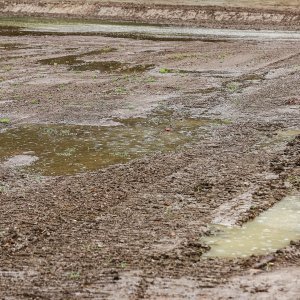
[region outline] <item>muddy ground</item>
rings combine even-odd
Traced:
[[[43,176],[9,165],[2,158],[0,166],[0,202],[1,208],[0,231],[0,299],[243,299],[296,299],[299,295],[300,244],[296,241],[270,255],[231,259],[201,258],[209,247],[201,241],[201,237],[210,234],[209,224],[216,220],[221,223],[241,224],[254,217],[287,195],[300,190],[300,135],[300,98],[299,94],[300,74],[300,41],[258,41],[252,40],[171,41],[76,35],[71,36],[37,35],[28,34],[20,36],[1,35],[0,40],[1,60],[0,128],[2,132],[28,124],[53,124],[112,125],[114,120],[148,116],[159,110],[171,110],[173,118],[202,118],[223,120],[217,125],[206,126],[200,138],[192,144],[167,153],[156,152],[124,164],[113,165],[94,172],[81,173],[74,176]],[[87,63],[109,61],[128,63],[131,67],[151,65],[149,69],[140,68],[138,72],[126,72],[127,67],[107,70],[72,69],[70,60],[39,61],[70,55]]]
[[[34,0],[14,0],[10,1],[0,0],[0,16],[14,15],[17,16],[54,17],[75,18],[105,20],[117,22],[126,21],[152,24],[181,25],[200,26],[218,28],[232,28],[271,29],[300,29],[300,24],[299,5],[298,0],[287,0],[283,1],[277,0],[260,1],[234,0],[187,0],[183,1],[171,0],[157,0],[153,1],[143,0],[118,0],[114,1],[96,0],[42,0],[38,1]]]

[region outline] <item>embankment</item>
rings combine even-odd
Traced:
[[[126,3],[105,3],[98,1],[92,1],[76,0],[72,1],[44,0],[39,1],[29,0],[12,0],[8,1],[0,1],[0,12],[1,16],[23,16],[77,18],[94,19],[118,22],[123,21],[163,24],[182,25],[189,25],[213,27],[267,28],[285,28],[296,29],[300,28],[300,13],[296,11],[272,9],[261,9],[238,7],[204,6],[180,5],[153,5]]]

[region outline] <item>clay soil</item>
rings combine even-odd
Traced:
[[[0,129],[5,130],[27,124],[75,124],[106,125],[115,118],[145,117],[157,109],[171,109],[175,117],[198,117],[224,120],[217,126],[208,126],[203,135],[194,145],[167,154],[155,153],[130,162],[72,176],[45,177],[0,165],[0,207],[0,299],[272,299],[298,299],[300,292],[300,244],[296,241],[272,254],[227,260],[214,258],[204,259],[201,255],[209,249],[201,240],[202,236],[210,234],[209,224],[217,219],[219,223],[242,224],[267,209],[285,196],[300,190],[300,136],[288,134],[289,130],[300,129],[300,100],[299,91],[300,41],[249,41],[245,40],[183,41],[160,41],[81,35],[64,36],[27,34],[22,36],[1,36],[1,72],[0,117],[10,119]],[[42,59],[86,53],[107,47],[116,48],[115,52],[88,55],[80,58],[89,61],[118,61],[135,65],[154,64],[153,69],[133,74],[119,72],[78,71],[70,70],[68,65],[47,65],[37,62]],[[169,72],[165,69],[180,70],[185,72]],[[6,44],[16,44],[13,48]]]
[[[287,0],[283,1],[277,0],[252,1],[244,0],[187,0],[183,1],[173,0],[118,0],[114,1],[96,0],[14,0],[10,1],[0,0],[0,16],[14,15],[17,16],[54,17],[90,19],[104,20],[116,22],[134,22],[152,24],[210,27],[217,28],[247,28],[260,30],[261,29],[290,29],[299,30],[300,26],[299,5],[299,0]]]

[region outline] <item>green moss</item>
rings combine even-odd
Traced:
[[[9,124],[10,123],[10,119],[8,118],[0,118],[0,123],[3,124]]]

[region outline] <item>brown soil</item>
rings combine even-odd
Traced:
[[[285,5],[279,0],[269,1],[262,5],[257,1],[251,1],[251,5],[244,1],[216,1],[212,0],[201,2],[205,4],[198,5],[198,1],[191,0],[184,4],[173,1],[159,1],[149,3],[146,1],[124,1],[120,0],[115,2],[96,0],[92,1],[76,0],[69,1],[49,0],[38,1],[34,0],[20,0],[6,1],[2,0],[0,3],[0,14],[4,16],[15,15],[47,17],[84,18],[106,20],[119,22],[124,21],[139,22],[157,24],[189,25],[211,27],[256,28],[254,29],[271,28],[300,29],[300,25],[299,4],[294,1],[284,1]]]
[[[254,217],[288,194],[300,190],[300,137],[280,137],[277,132],[299,128],[300,42],[231,40],[226,42],[184,41],[161,41],[122,39],[97,36],[28,36],[0,36],[0,43],[10,43],[19,45],[1,49],[1,72],[0,117],[11,120],[0,124],[0,131],[32,123],[107,124],[116,118],[145,116],[156,108],[173,109],[175,116],[203,117],[224,120],[220,126],[208,126],[202,138],[192,147],[165,154],[158,153],[123,164],[113,166],[94,172],[74,176],[42,177],[0,164],[0,200],[1,210],[0,233],[0,299],[221,299],[244,298],[295,299],[299,294],[300,243],[295,242],[269,256],[230,260],[218,259],[204,259],[200,256],[209,248],[200,241],[201,236],[209,234],[208,226],[217,214],[240,224]],[[37,62],[42,59],[87,53],[95,50],[95,54],[79,56],[86,61],[118,61],[135,65],[153,64],[155,68],[134,74],[124,74],[116,72],[74,71],[64,64],[47,65]],[[251,207],[244,210],[238,201],[239,195],[251,192]],[[236,211],[228,210],[220,214],[220,206],[230,202]],[[158,72],[161,68],[187,71],[171,73]],[[97,54],[99,49],[110,47],[116,51]]]

